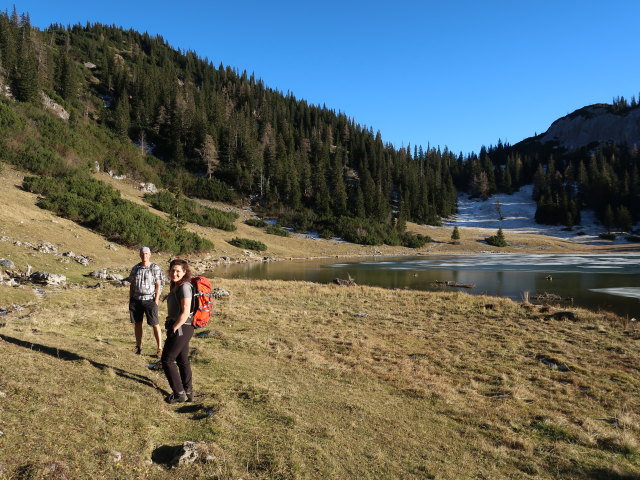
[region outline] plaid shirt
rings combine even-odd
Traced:
[[[155,298],[156,288],[156,282],[160,282],[160,289],[161,291],[164,279],[162,271],[158,265],[151,263],[149,266],[145,267],[140,264],[135,265],[132,269],[129,278],[132,285],[132,298],[139,300],[150,300]]]

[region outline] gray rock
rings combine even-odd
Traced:
[[[121,452],[113,450],[113,451],[110,452],[109,457],[112,462],[116,463],[121,461],[122,460],[122,456]]]
[[[117,281],[121,281],[125,280],[125,278],[124,276],[119,274],[112,273],[107,275],[107,279],[110,280]]]
[[[74,252],[73,251],[69,251],[62,254],[63,256],[68,257],[75,258],[76,256]]]
[[[94,271],[89,274],[92,278],[103,279],[107,279],[107,269],[103,269],[99,270],[96,270]]]
[[[12,269],[16,268],[15,264],[11,260],[2,258],[1,260],[0,258],[0,266],[3,267]]]
[[[79,255],[75,257],[76,262],[84,266],[88,266],[90,262],[89,258],[81,255]]]
[[[219,299],[226,296],[230,296],[230,293],[224,289],[220,288],[213,288],[211,292],[213,298],[218,299]]]
[[[42,103],[45,108],[53,112],[55,115],[64,120],[69,120],[70,115],[63,107],[54,101],[43,92],[41,92]]]
[[[66,283],[66,276],[59,274],[55,274],[47,272],[43,272],[37,271],[30,275],[29,278],[32,282],[41,284],[50,285],[60,285]]]
[[[112,244],[108,244],[106,248],[113,251],[117,251],[118,249],[117,247]]]
[[[140,183],[140,188],[143,192],[148,193],[156,193],[158,192],[157,188],[154,184],[149,182],[150,183]]]
[[[173,459],[171,460],[170,465],[190,465],[197,461],[204,461],[209,456],[206,442],[196,442],[186,441],[178,451]]]
[[[57,247],[54,245],[48,242],[43,242],[36,248],[38,252],[42,253],[53,254],[58,253]]]

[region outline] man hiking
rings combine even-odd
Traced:
[[[130,295],[129,306],[130,320],[134,325],[136,344],[133,350],[137,355],[141,354],[141,346],[143,330],[142,326],[143,316],[146,316],[148,325],[152,326],[157,346],[156,355],[159,359],[162,353],[161,344],[161,331],[158,316],[158,307],[163,281],[162,271],[158,265],[150,262],[151,250],[147,247],[142,247],[139,251],[141,262],[133,267],[129,276],[130,286]]]

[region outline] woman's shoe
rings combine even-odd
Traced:
[[[177,394],[173,393],[165,397],[165,401],[170,404],[177,403],[181,403],[186,402],[188,398],[186,393],[185,392],[181,392]]]
[[[192,391],[190,392],[186,392],[187,402],[193,402],[194,396],[193,392]]]

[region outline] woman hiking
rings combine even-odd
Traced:
[[[161,358],[162,366],[172,391],[165,399],[166,403],[189,402],[193,401],[192,374],[188,356],[189,350],[189,342],[193,335],[192,317],[190,314],[193,289],[191,282],[191,272],[187,262],[181,259],[174,259],[169,266],[170,291],[167,297],[167,304],[168,314],[165,326],[167,330],[165,343]]]

